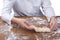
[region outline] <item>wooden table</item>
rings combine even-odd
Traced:
[[[15,40],[58,40],[59,39],[60,40],[60,33],[36,33],[35,31],[31,31],[26,29],[20,28],[16,28],[17,26],[13,28],[9,31],[7,30],[6,32],[0,33],[0,40],[8,40],[6,39]],[[1,19],[0,21],[3,23],[0,23],[0,24],[4,24],[2,26],[5,24]],[[45,19],[47,18],[41,17]],[[25,18],[26,18],[26,17],[25,16]],[[3,28],[2,27],[2,29],[3,29]]]

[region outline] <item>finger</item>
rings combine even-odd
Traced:
[[[30,29],[35,29],[35,27],[36,26],[32,25],[28,27],[30,27]]]
[[[52,22],[50,22],[50,27],[52,24]]]
[[[29,30],[33,29],[25,23],[23,24],[24,28],[25,28]]]
[[[31,25],[30,26],[26,26],[26,28],[30,30],[34,30],[35,26]]]
[[[52,31],[54,27],[54,23],[51,23],[50,26],[50,27]]]
[[[25,21],[26,22],[22,23],[23,27],[27,29],[32,30],[33,29],[31,25],[27,25],[29,24]]]
[[[51,30],[53,30],[53,31],[57,29],[57,27],[55,23],[53,23]]]
[[[31,23],[27,21],[23,22],[28,26],[32,25],[31,24]]]
[[[50,22],[50,28],[52,28],[52,24],[54,23]]]
[[[27,25],[24,23],[23,23],[20,25],[24,28],[27,28]]]

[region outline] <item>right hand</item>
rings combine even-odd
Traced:
[[[22,28],[25,28],[29,30],[34,30],[35,26],[34,26],[29,22],[24,19],[18,19],[17,22],[18,25],[21,25]]]

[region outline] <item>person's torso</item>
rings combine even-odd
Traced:
[[[41,3],[43,1],[39,0],[16,0],[14,4],[13,8],[16,14],[17,13],[19,15],[23,15],[21,16],[26,15],[31,16],[38,15],[36,16],[41,15],[42,15],[42,12],[40,11]]]

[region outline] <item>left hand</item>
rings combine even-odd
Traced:
[[[57,23],[55,17],[53,17],[55,16],[51,17],[50,23],[50,27],[52,31],[57,29]]]

